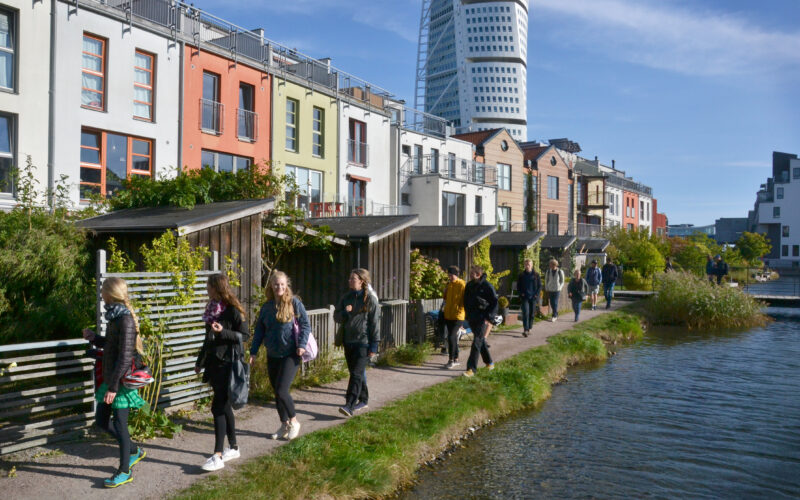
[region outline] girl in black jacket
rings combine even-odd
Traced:
[[[104,350],[103,357],[103,382],[97,391],[96,425],[113,436],[118,441],[120,458],[118,469],[112,476],[104,481],[104,486],[113,488],[132,481],[132,467],[145,457],[145,451],[140,447],[134,446],[128,431],[128,417],[131,409],[136,409],[146,405],[145,401],[139,396],[137,389],[130,389],[121,384],[122,379],[131,368],[135,358],[143,352],[141,340],[138,334],[138,321],[129,300],[127,286],[122,278],[110,277],[105,280],[101,288],[101,295],[105,305],[105,317],[108,322],[105,338],[98,336],[90,329],[83,329],[83,337]]]
[[[214,419],[215,435],[215,446],[214,453],[202,466],[203,470],[214,471],[225,467],[223,462],[240,457],[235,430],[235,421],[229,395],[229,388],[234,351],[240,349],[240,344],[249,338],[249,329],[243,318],[245,313],[242,306],[231,290],[227,277],[223,274],[215,274],[208,278],[207,288],[209,300],[202,318],[205,324],[206,334],[203,345],[199,353],[195,368],[196,373],[204,370],[203,381],[211,384],[214,393],[211,408]],[[229,447],[223,447],[226,434],[228,439]]]

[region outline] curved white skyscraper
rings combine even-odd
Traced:
[[[526,102],[527,74],[528,0],[423,0],[419,39],[415,107],[453,122],[459,132],[474,131],[506,127],[517,141],[527,141],[527,109]]]

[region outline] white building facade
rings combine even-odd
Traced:
[[[800,268],[800,159],[793,158],[788,161],[788,170],[773,171],[772,182],[767,182],[771,192],[763,193],[760,201],[757,205],[756,222],[756,231],[764,234],[769,238],[773,249],[767,260],[767,266],[779,268]]]
[[[420,27],[423,43],[419,48],[417,75],[417,93],[419,97],[424,91],[424,110],[452,122],[459,132],[464,132],[506,128],[516,141],[527,141],[527,105],[526,101],[527,73],[528,0],[509,1],[427,0],[422,2],[423,13],[428,13]],[[421,109],[422,103],[417,101],[416,106]]]
[[[32,2],[28,0],[1,0],[0,5],[0,77],[0,209],[9,209],[16,205],[15,188],[11,180],[12,168],[25,166],[28,156],[34,168],[33,172],[40,190],[47,189],[51,179],[48,173],[48,150],[50,55],[50,30],[51,22],[50,2]]]
[[[180,115],[180,79],[182,63],[180,45],[165,32],[128,23],[120,10],[93,3],[81,3],[77,10],[73,4],[59,1],[56,28],[57,60],[55,68],[58,84],[55,111],[56,121],[54,150],[56,176],[67,175],[75,205],[95,194],[110,196],[121,188],[123,179],[134,176],[151,177],[176,174],[178,168]]]

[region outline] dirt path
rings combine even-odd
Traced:
[[[103,488],[103,480],[114,472],[118,459],[116,443],[110,440],[88,440],[33,450],[4,458],[1,463],[4,469],[16,467],[16,477],[0,477],[0,490],[4,499],[89,499],[93,498],[136,499],[162,498],[189,485],[207,475],[200,467],[213,450],[213,425],[209,412],[186,424],[182,433],[173,439],[159,438],[143,443],[148,455],[134,470],[134,481],[115,490]],[[459,370],[444,370],[447,356],[435,354],[422,367],[374,368],[368,371],[371,411],[419,389],[439,383],[463,374],[470,347],[462,342]],[[270,441],[266,436],[278,428],[279,423],[274,404],[262,406],[248,406],[236,412],[238,437],[242,458],[227,463],[225,469],[211,474],[227,474],[249,458],[266,454],[286,441]],[[347,380],[343,380],[326,386],[293,392],[298,418],[303,426],[301,434],[344,422],[337,408],[343,404]],[[560,322],[537,322],[530,337],[523,338],[519,329],[491,334],[489,341],[494,360],[498,361],[544,343],[546,338],[573,327],[572,313],[562,314]],[[590,319],[605,311],[582,311],[582,321]],[[56,449],[49,457],[42,454]]]

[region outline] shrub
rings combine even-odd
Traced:
[[[414,249],[411,253],[410,258],[410,296],[412,300],[425,299],[442,298],[447,281],[447,275],[440,265],[438,259],[429,258],[421,254],[418,249]]]
[[[487,237],[482,240],[476,245],[472,264],[480,266],[483,268],[486,275],[486,280],[497,290],[500,279],[510,274],[510,270],[505,270],[498,273],[494,273],[494,269],[491,262],[490,256],[491,240]]]
[[[659,275],[656,281],[656,294],[645,306],[651,323],[658,324],[683,326],[691,329],[704,328],[714,329],[751,327],[761,325],[767,321],[767,317],[761,312],[762,304],[737,288],[715,285],[702,278],[686,272],[672,272]]]
[[[624,270],[622,274],[623,282],[626,289],[631,290],[649,290],[651,287],[652,279],[645,277],[640,274],[639,270],[634,268],[635,269]]]
[[[498,300],[498,306],[500,309],[504,309],[508,307],[509,305],[509,301],[507,297],[505,296],[500,296]]]
[[[381,356],[378,362],[378,366],[398,366],[405,365],[420,366],[426,362],[431,355],[432,345],[428,342],[417,344],[411,343],[395,348],[386,350]]]

